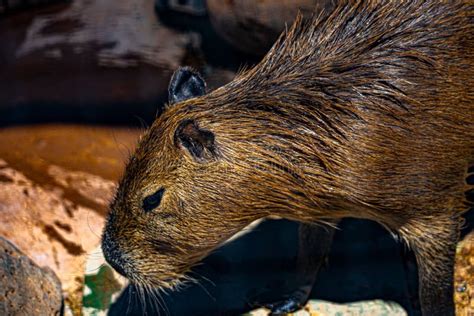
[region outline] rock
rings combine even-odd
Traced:
[[[217,87],[228,81],[235,75],[218,65],[210,66],[202,52],[202,37],[200,31],[189,32],[190,25],[186,24],[183,28],[174,28],[164,25],[156,14],[155,0],[100,0],[96,1],[80,0],[68,1],[58,0],[57,3],[31,7],[27,10],[5,15],[0,18],[0,65],[0,126],[19,124],[57,121],[64,122],[139,125],[141,118],[149,123],[163,109],[162,105],[167,99],[167,89],[170,78],[175,69],[184,64],[198,68],[209,81],[209,89]],[[32,2],[20,1],[27,6]],[[175,1],[172,6],[182,6]],[[240,60],[236,67],[245,62]]]
[[[474,231],[465,236],[463,240],[458,245],[456,255],[455,284],[455,290],[454,297],[456,305],[456,315],[474,315]]]
[[[26,56],[36,51],[49,52],[49,58],[61,58],[65,50],[62,46],[71,46],[79,56],[90,45],[96,45],[97,48],[94,53],[97,63],[104,66],[125,67],[136,66],[141,63],[173,69],[179,66],[179,57],[183,52],[184,46],[188,44],[189,39],[185,34],[181,34],[160,25],[154,13],[154,0],[131,0],[118,2],[109,0],[88,1],[84,0],[76,0],[65,10],[55,14],[39,16],[35,18],[29,26],[25,37],[15,54],[19,57]]]
[[[266,52],[285,28],[285,24],[289,26],[300,10],[306,17],[310,15],[314,12],[318,13],[323,11],[328,12],[333,6],[333,0],[303,0],[291,1],[281,0],[277,1],[273,0],[264,0],[260,1],[246,0],[225,1],[217,0],[207,0],[209,14],[216,31],[229,42],[237,48],[245,52],[252,54],[262,54]]]
[[[206,14],[206,9],[205,0],[178,1],[166,0],[155,0],[156,7],[160,10],[166,10],[164,11],[170,10],[184,13],[196,16],[202,16]]]
[[[41,7],[0,18],[0,63],[0,125],[29,121],[41,122],[55,120],[80,122],[125,122],[135,115],[149,117],[154,117],[157,105],[166,99],[168,82],[174,70],[181,65],[187,48],[196,39],[188,32],[179,32],[162,25],[155,15],[154,0],[127,0],[123,1],[105,0],[90,1],[86,0],[75,0]]]
[[[41,268],[37,265],[10,242],[4,238],[0,236],[0,315],[60,315],[62,306],[61,284],[52,270],[45,268]]]
[[[26,10],[31,8],[32,7],[42,6],[53,3],[63,1],[68,1],[66,0],[30,0],[26,1],[22,0],[3,0],[0,4],[0,16],[6,14],[19,12],[17,11],[22,10]]]
[[[115,183],[121,173],[129,152],[132,149],[140,131],[115,128],[95,128],[76,126],[47,125],[43,126],[7,128],[0,131],[0,218],[0,234],[13,242],[38,265],[52,269],[61,281],[66,305],[78,314],[82,299],[85,263],[88,257],[95,256],[94,250],[99,244],[108,204],[113,195]]]

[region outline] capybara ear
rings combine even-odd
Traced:
[[[175,142],[179,148],[183,148],[196,162],[205,162],[217,159],[217,149],[215,143],[215,137],[213,133],[207,130],[201,129],[194,120],[186,120],[181,122],[175,132]]]
[[[169,104],[173,104],[179,102],[192,98],[200,96],[205,94],[206,86],[205,82],[198,72],[188,67],[182,67],[175,71],[170,81],[168,90],[169,98]]]

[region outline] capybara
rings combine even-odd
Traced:
[[[301,222],[301,262],[317,267],[329,248],[332,232],[318,229],[316,223],[336,225],[339,219],[346,217],[362,218],[376,221],[401,238],[415,253],[419,269],[420,299],[423,315],[454,315],[453,290],[453,262],[463,213],[469,207],[465,194],[470,189],[466,181],[468,169],[474,162],[474,46],[474,6],[472,2],[423,0],[407,1],[346,1],[337,5],[332,13],[315,16],[307,20],[298,17],[290,29],[284,32],[258,66],[241,73],[228,84],[207,94],[204,80],[190,68],[181,68],[172,77],[169,89],[169,104],[142,137],[126,168],[117,190],[103,235],[102,247],[107,260],[115,269],[135,283],[147,287],[172,288],[185,279],[190,268],[231,236],[253,221],[261,218],[280,217]],[[310,284],[292,297],[270,305],[275,314],[294,310],[307,300]]]

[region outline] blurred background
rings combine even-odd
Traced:
[[[298,276],[296,271],[297,225],[286,221],[267,221],[242,237],[215,251],[195,271],[201,283],[164,296],[159,304],[153,298],[143,299],[109,268],[105,266],[98,247],[108,204],[126,161],[139,135],[162,111],[167,99],[167,86],[173,71],[180,66],[191,66],[201,72],[212,90],[230,81],[239,70],[256,64],[300,10],[304,16],[329,13],[335,4],[329,0],[120,0],[1,0],[0,8],[0,248],[0,314],[5,315],[82,315],[141,315],[146,314],[193,315],[239,315],[280,298],[298,287]],[[336,311],[348,311],[354,306],[359,314],[390,315],[390,310],[419,316],[417,270],[413,254],[376,223],[349,219],[342,222],[326,264],[316,282],[312,296],[320,315],[335,315]],[[474,243],[472,210],[466,215],[467,221],[457,255],[455,298],[459,316],[474,312]],[[375,309],[367,313],[372,305],[353,305],[348,303],[375,300]],[[329,306],[322,301],[341,303]]]

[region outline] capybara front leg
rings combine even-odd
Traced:
[[[267,306],[271,311],[271,315],[284,315],[288,313],[294,312],[302,308],[306,303],[312,290],[313,284],[319,271],[329,252],[331,245],[335,229],[330,226],[305,223],[301,223],[299,229],[299,240],[297,266],[299,275],[301,275],[303,279],[302,285],[283,299]],[[335,226],[336,222],[330,223]]]

